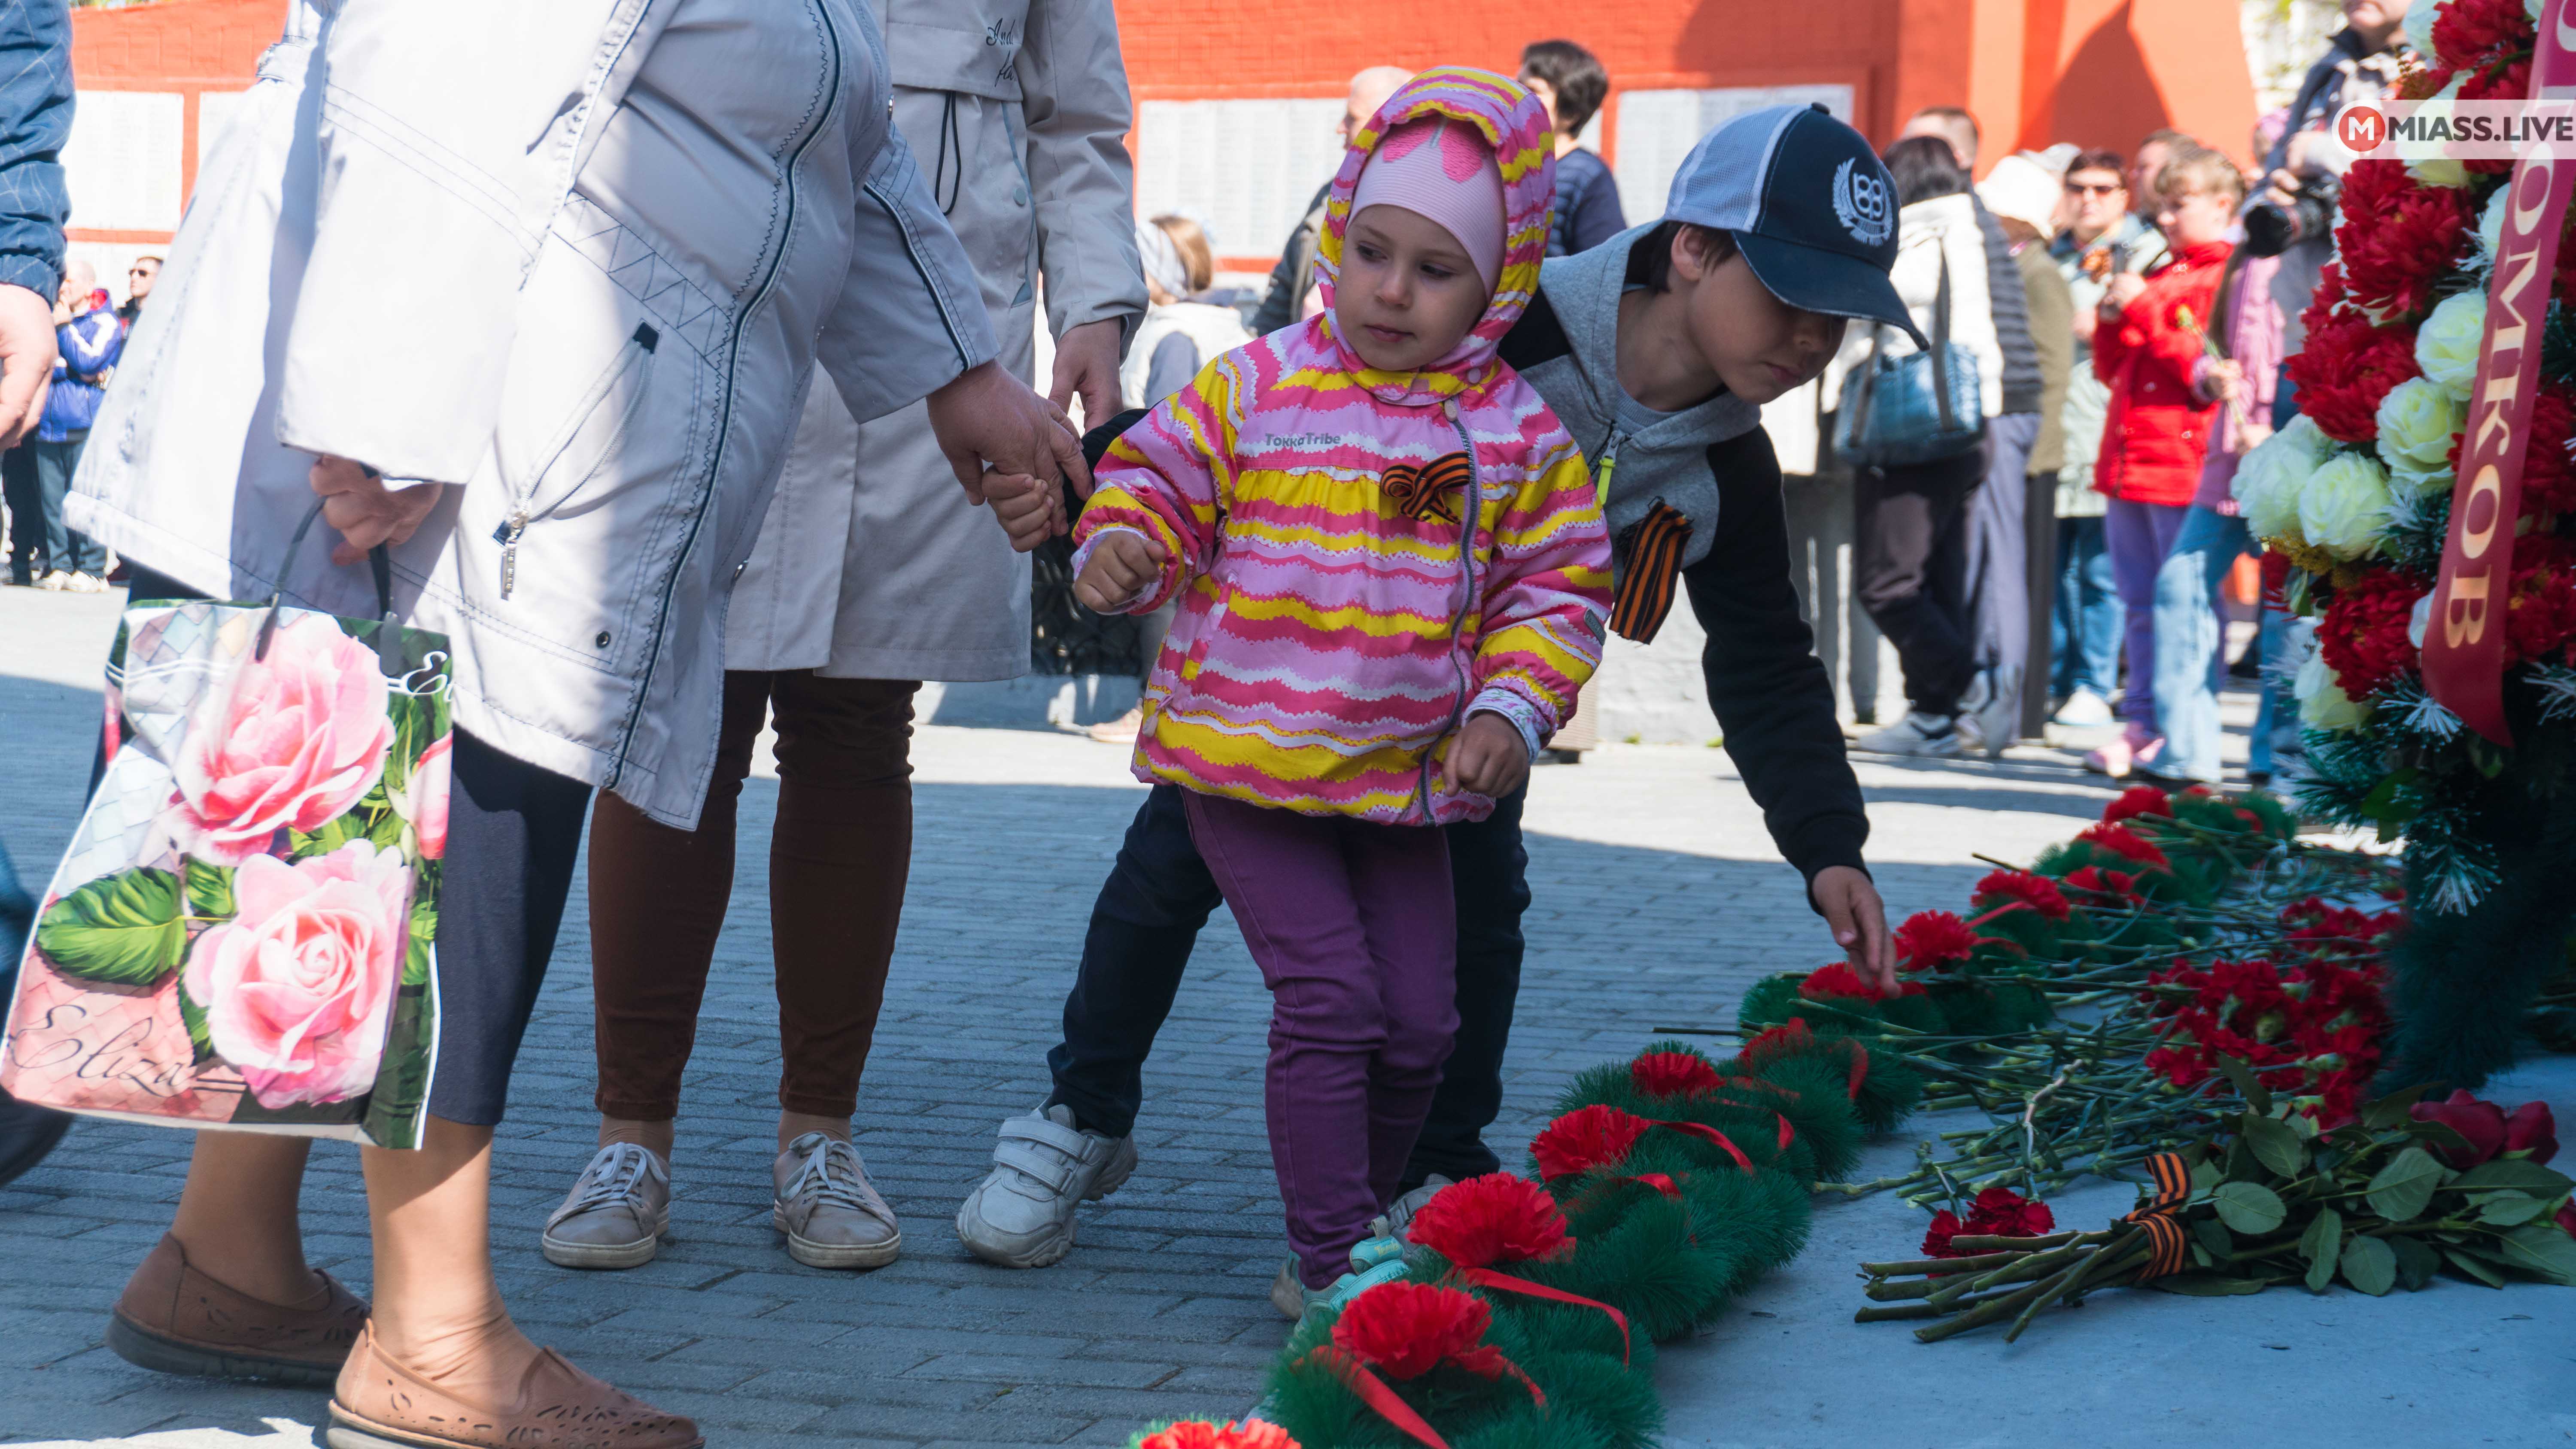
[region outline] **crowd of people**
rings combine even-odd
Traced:
[[[1365,70],[1350,82],[1340,159],[1258,294],[1221,292],[1203,222],[1134,213],[1128,93],[1109,0],[891,0],[882,40],[853,6],[708,0],[554,26],[504,69],[475,53],[505,3],[341,9],[301,2],[215,155],[238,183],[201,201],[169,262],[194,300],[140,335],[62,252],[58,151],[69,89],[30,91],[0,192],[54,239],[0,268],[0,434],[30,436],[44,581],[89,589],[117,550],[137,600],[269,599],[354,619],[394,611],[449,638],[454,728],[432,973],[439,1021],[420,1145],[363,1151],[376,1260],[371,1303],[306,1264],[297,1213],[307,1138],[203,1130],[174,1219],[109,1314],[110,1347],[161,1372],[330,1384],[335,1445],[694,1449],[695,1426],[588,1376],[519,1332],[490,1270],[492,1139],[587,834],[599,1132],[538,1245],[558,1265],[632,1268],[668,1234],[680,1087],[735,870],[737,800],[766,727],[781,777],[769,872],[781,1063],[772,1212],[786,1254],[819,1268],[882,1266],[904,1242],[853,1141],[857,1097],[892,960],[912,848],[909,736],[922,679],[1008,678],[1028,664],[1030,549],[1069,534],[1081,603],[1154,620],[1144,701],[1125,728],[1146,793],[1091,911],[1042,1102],[1004,1124],[955,1230],[987,1262],[1040,1269],[1074,1250],[1078,1210],[1134,1171],[1142,1068],[1208,916],[1228,904],[1273,997],[1265,1102],[1289,1249],[1270,1296],[1294,1320],[1398,1272],[1405,1219],[1444,1184],[1489,1170],[1532,891],[1519,825],[1529,769],[1573,716],[1609,633],[1645,643],[1687,598],[1715,723],[1835,949],[1889,990],[1895,954],[1863,853],[1870,825],[1789,570],[1789,522],[1763,406],[1820,387],[1854,483],[1859,599],[1900,653],[1911,711],[1863,746],[1932,756],[2002,747],[2042,688],[2066,721],[2123,719],[2101,769],[2215,778],[2219,582],[2244,546],[2223,471],[2292,399],[2275,378],[2296,251],[2259,270],[2236,242],[2244,179],[2190,137],[2002,158],[1979,183],[1976,122],[1953,107],[1918,114],[1883,156],[1819,105],[1751,110],[1698,140],[1652,221],[1628,227],[1608,167],[1578,141],[1610,87],[1598,60],[1570,41],[1530,45],[1515,78],[1460,66]],[[2336,64],[2281,128],[2269,204],[2317,181],[2294,142],[2393,39],[2359,0]],[[406,143],[401,156],[312,120],[307,71]],[[0,1098],[0,1179],[63,1126]],[[610,284],[598,238],[677,279],[652,295]],[[547,145],[479,119],[550,112]],[[154,443],[79,460],[93,426]],[[63,297],[48,336],[12,292]],[[60,353],[40,412],[24,359]],[[986,48],[914,44],[972,21]],[[24,902],[0,873],[0,925],[23,926]],[[318,517],[338,546],[298,555],[293,542]]]
[[[2281,676],[2306,647],[2281,612],[2234,585],[2253,546],[2229,490],[2238,458],[2297,412],[2283,360],[2299,347],[2298,316],[2333,248],[2325,226],[2344,153],[2327,130],[2338,109],[2391,83],[2406,42],[2394,0],[2345,0],[2345,22],[2288,107],[2264,117],[2252,141],[2263,162],[2255,182],[2207,141],[2165,128],[2139,139],[2131,153],[2068,144],[1999,158],[1980,182],[1977,122],[1960,108],[1932,107],[1912,116],[1884,157],[1898,187],[1898,288],[1953,375],[1973,376],[1981,428],[1961,430],[1929,456],[1889,460],[1851,419],[1885,412],[1911,382],[1887,361],[1919,350],[1901,329],[1852,328],[1818,399],[1830,440],[1851,445],[1855,600],[1896,648],[1908,712],[1856,741],[1862,750],[1927,757],[2002,751],[2040,720],[2108,736],[2084,755],[2088,770],[2187,785],[2222,781],[2219,693],[2231,677],[2251,681],[2260,695],[2244,776],[2264,785],[2297,754]],[[2232,613],[2256,624],[2238,659],[2225,657]],[[1855,698],[1855,710],[1870,723],[1874,700]]]
[[[136,258],[128,271],[126,300],[113,304],[88,261],[67,260],[54,306],[56,356],[40,422],[29,438],[0,454],[0,510],[5,510],[10,585],[82,593],[107,591],[112,572],[106,549],[64,521],[64,505],[90,428],[128,337],[158,276],[162,258],[147,255]]]

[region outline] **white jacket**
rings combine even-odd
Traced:
[[[311,541],[281,582],[287,538],[314,502],[304,479],[311,453],[340,454],[403,478],[452,484],[417,536],[395,552],[396,607],[454,642],[457,724],[515,757],[616,792],[661,821],[693,826],[713,764],[725,616],[818,357],[852,414],[871,418],[911,402],[996,350],[966,260],[893,128],[881,39],[849,0],[299,0],[242,113],[217,143],[84,456],[69,516],[131,558],[221,598],[287,597],[344,615],[375,611],[368,569],[334,567]]]
[[[1992,317],[1987,256],[1970,195],[1960,193],[1905,205],[1899,212],[1899,253],[1889,278],[1925,337],[1933,336],[1935,307],[1942,266],[1946,261],[1951,285],[1950,341],[1966,346],[1977,360],[1983,415],[1990,419],[2001,412],[2004,361]],[[1845,377],[1867,366],[1875,336],[1886,356],[1901,356],[1919,350],[1899,328],[1856,326],[1849,328],[1842,346],[1823,379],[1825,397],[1839,399]]]
[[[896,121],[969,256],[1008,371],[1030,381],[1040,292],[1053,333],[1106,318],[1130,332],[1147,299],[1133,240],[1132,162],[1123,142],[1132,118],[1111,0],[884,0]],[[814,669],[835,677],[983,680],[1023,675],[1030,665],[1030,567],[985,510],[968,507],[918,405],[860,426],[826,389],[814,391],[758,544],[737,590],[728,629],[727,668]]]

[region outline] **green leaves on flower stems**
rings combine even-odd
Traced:
[[[2384,1296],[2396,1285],[2397,1261],[2394,1251],[2385,1243],[2376,1237],[2356,1236],[2346,1243],[2340,1257],[2340,1272],[2345,1281],[2358,1290],[2372,1296]]]
[[[188,913],[202,922],[229,920],[237,911],[233,891],[233,869],[188,857],[181,862]]]
[[[2287,1210],[2280,1197],[2272,1189],[2255,1183],[2238,1181],[2222,1184],[2212,1192],[2211,1199],[2221,1220],[2236,1233],[2257,1237],[2277,1230],[2286,1219]]]
[[[2393,1223],[2411,1222],[2427,1208],[2435,1191],[2452,1174],[2420,1146],[2408,1146],[2377,1173],[2368,1184],[2365,1196],[2373,1212]]]
[[[2155,1280],[2149,1285],[2161,1291],[2185,1296],[2208,1297],[2252,1295],[2263,1291],[2269,1284],[2266,1279],[2233,1277],[2207,1273],[2177,1275]]]
[[[2431,1247],[2418,1238],[2402,1234],[2392,1234],[2378,1240],[2387,1244],[2395,1255],[2399,1285],[2411,1292],[2419,1291],[2430,1283],[2442,1264],[2440,1255]]]
[[[2299,1252],[2310,1262],[2305,1281],[2310,1292],[2322,1292],[2330,1284],[2343,1250],[2342,1215],[2331,1206],[2320,1209],[2299,1241]]]
[[[180,879],[170,871],[132,868],[90,881],[55,903],[40,919],[36,933],[38,945],[56,970],[67,976],[104,984],[140,987],[155,987],[182,961],[187,943]]]
[[[2375,1131],[2403,1127],[2409,1122],[2411,1106],[2429,1090],[2429,1084],[2419,1084],[2376,1099],[2363,1108],[2360,1115],[2362,1126]]]
[[[2504,1278],[2492,1265],[2479,1256],[2454,1247],[2447,1247],[2442,1250],[2443,1257],[2456,1269],[2474,1280],[2493,1288],[2504,1287]]]
[[[2240,1130],[2249,1147],[2264,1166],[2283,1178],[2296,1178],[2305,1171],[2308,1159],[2307,1146],[2294,1129],[2282,1120],[2249,1112],[2241,1119]]]
[[[2487,1198],[2477,1220],[2484,1224],[2512,1228],[2528,1222],[2551,1210],[2552,1204],[2520,1193],[2501,1192]]]
[[[2255,1114],[2269,1114],[2272,1105],[2269,1091],[2262,1085],[2254,1072],[2241,1059],[2221,1054],[2216,1059],[2217,1067]]]
[[[2576,1184],[2568,1176],[2527,1159],[2498,1157],[2468,1169],[2447,1184],[2450,1188],[2466,1191],[2512,1188],[2543,1199],[2553,1199],[2569,1192]]]

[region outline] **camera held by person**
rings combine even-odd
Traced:
[[[2247,254],[2256,257],[2275,257],[2301,241],[2326,238],[2333,228],[2342,185],[2341,178],[2325,171],[2277,179],[2274,189],[2244,213]]]

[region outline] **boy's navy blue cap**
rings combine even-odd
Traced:
[[[1689,153],[1673,180],[1665,218],[1728,231],[1758,279],[1781,300],[1800,309],[1897,326],[1929,349],[1888,277],[1897,255],[1898,203],[1893,178],[1862,135],[1817,104],[1767,107],[1738,116],[1704,136]]]

